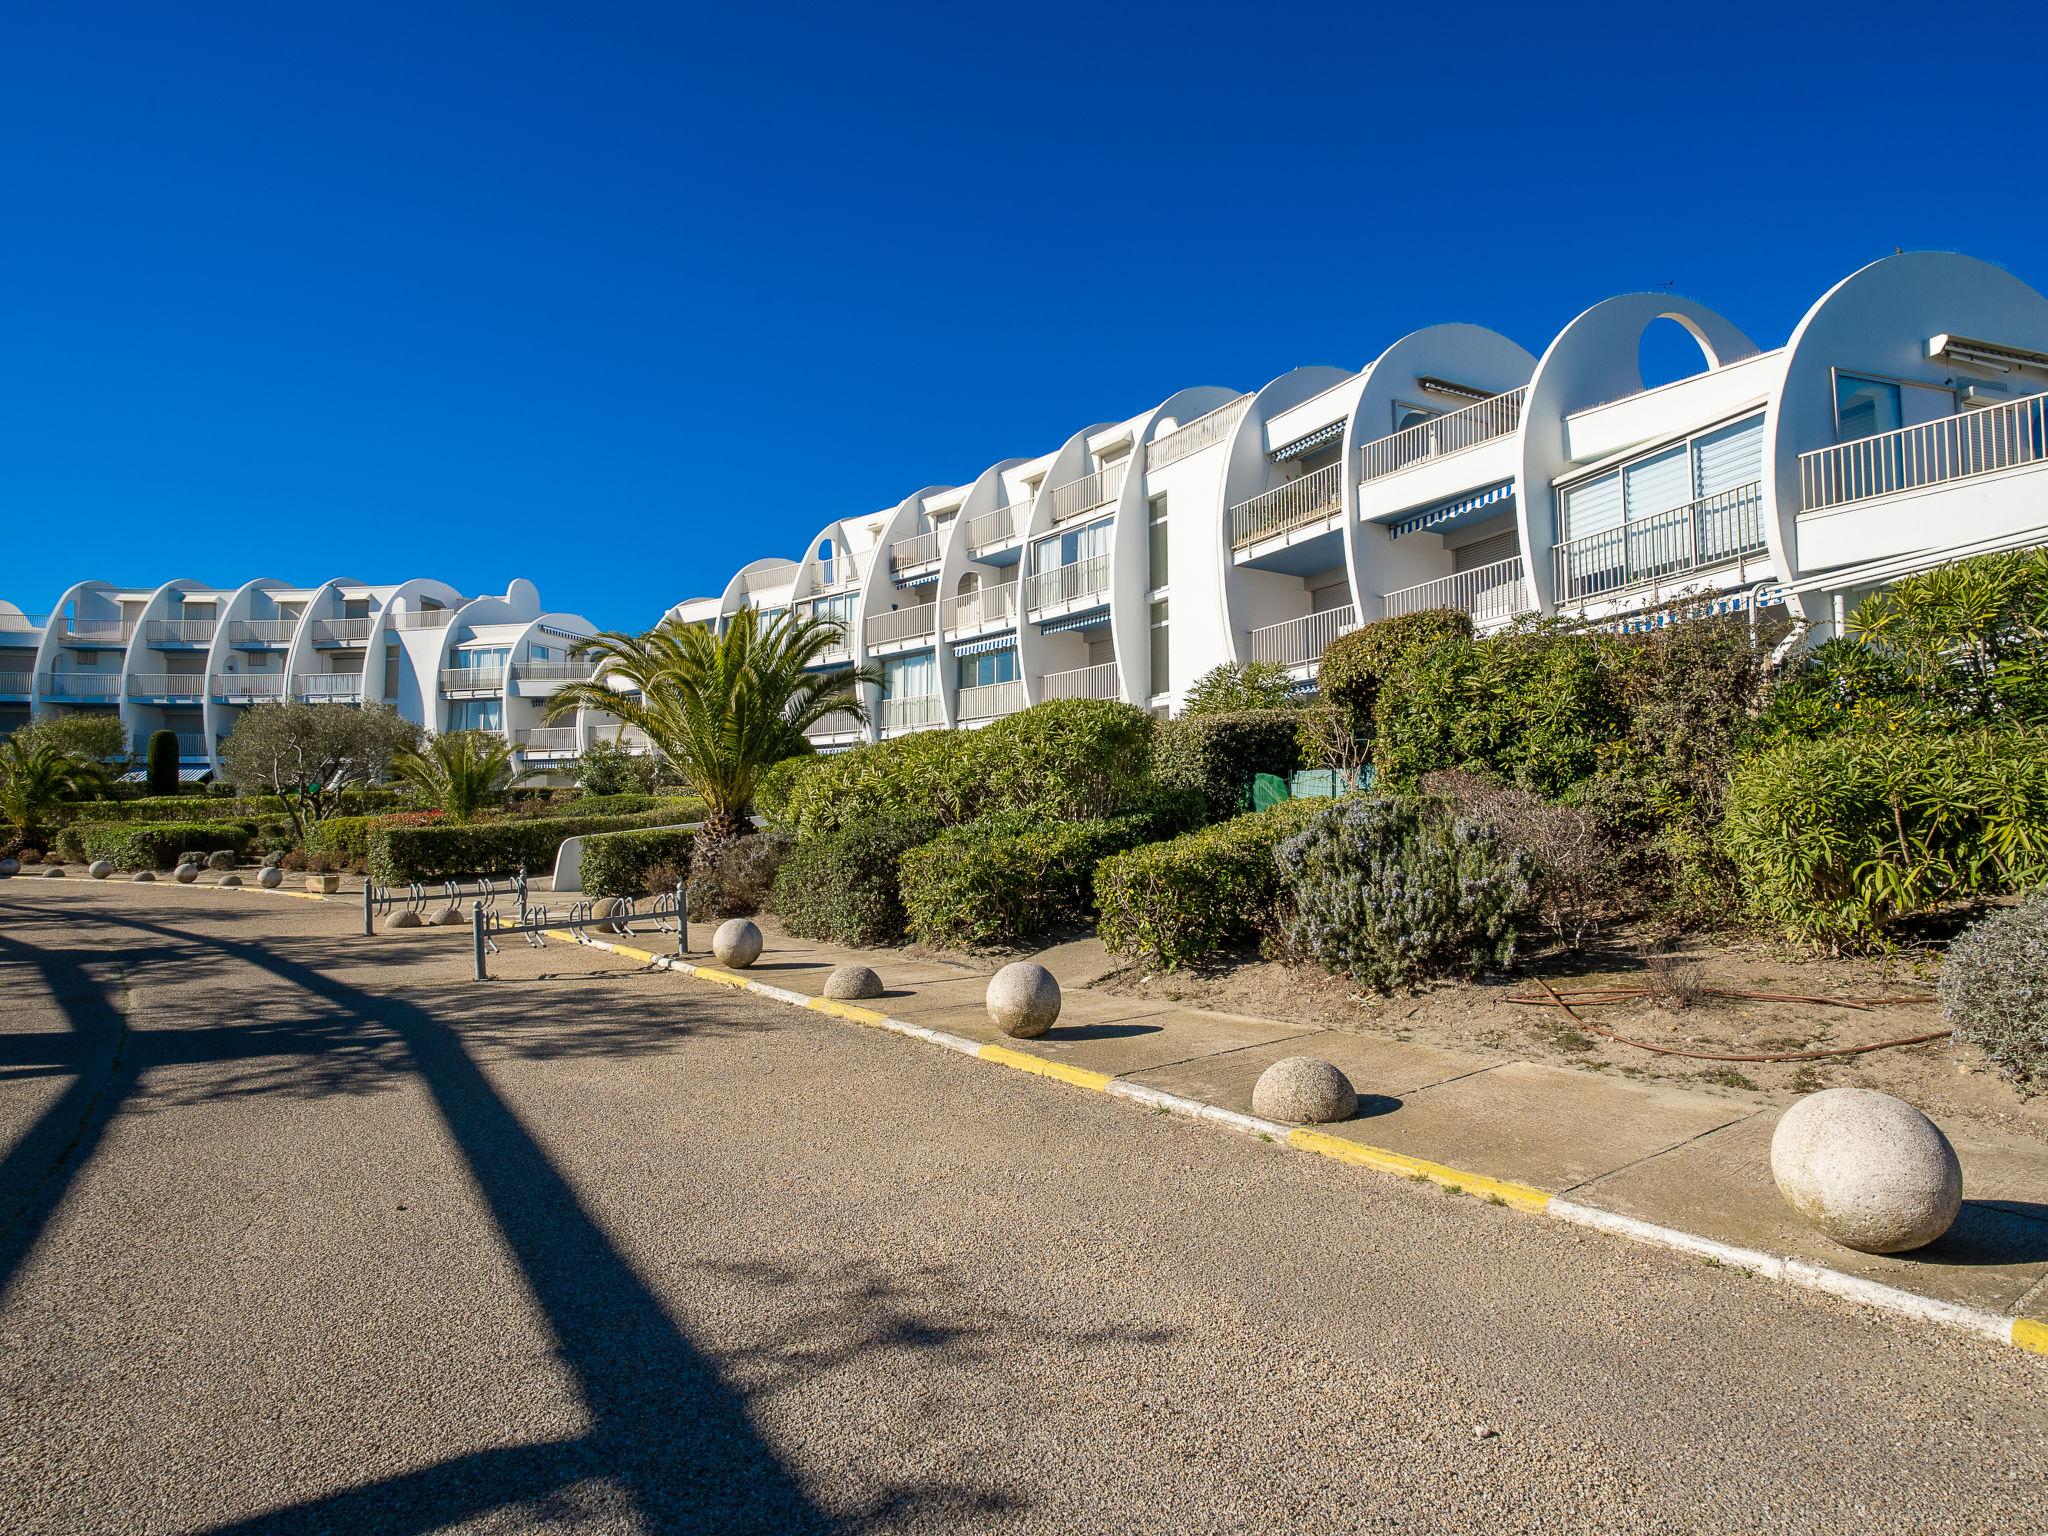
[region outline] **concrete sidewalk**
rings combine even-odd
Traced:
[[[1568,1197],[1571,1203],[1881,1283],[1935,1301],[2048,1323],[2048,1147],[2022,1138],[1955,1137],[1965,1179],[1965,1206],[1952,1230],[1935,1245],[1908,1255],[1866,1255],[1836,1246],[1797,1219],[1776,1193],[1767,1152],[1780,1109],[1757,1096],[1705,1093],[1262,1018],[1225,1014],[1118,996],[1086,985],[1105,970],[1100,946],[1090,941],[1039,955],[1060,978],[1066,999],[1058,1026],[1040,1040],[1011,1040],[992,1025],[982,1004],[989,969],[897,951],[857,951],[795,938],[764,918],[765,952],[747,977],[816,998],[833,966],[858,961],[877,970],[888,994],[866,1005],[895,1019],[1245,1114],[1262,1069],[1285,1055],[1307,1054],[1333,1061],[1350,1076],[1361,1097],[1356,1119],[1317,1129],[1352,1142]]]

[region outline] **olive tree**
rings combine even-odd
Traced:
[[[389,777],[394,756],[418,748],[420,728],[382,704],[351,705],[286,702],[249,706],[220,747],[225,775],[241,794],[268,792],[281,796],[299,837],[336,808],[342,789],[378,783]]]

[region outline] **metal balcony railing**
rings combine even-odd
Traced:
[[[440,670],[438,676],[440,688],[444,693],[465,692],[502,692],[506,673],[502,666],[493,665],[488,667],[466,668],[445,668]]]
[[[395,613],[389,617],[390,626],[398,630],[423,630],[444,628],[452,622],[456,611],[452,607]]]
[[[814,740],[841,735],[858,733],[863,729],[861,721],[849,711],[834,711],[823,716],[805,731],[808,738]]]
[[[1388,593],[1383,600],[1385,615],[1391,618],[1425,610],[1448,609],[1463,611],[1479,624],[1508,623],[1526,609],[1523,560],[1517,556]]]
[[[1045,675],[1042,680],[1042,696],[1047,699],[1092,699],[1115,700],[1119,692],[1116,664],[1109,662]]]
[[[1076,480],[1054,488],[1051,492],[1051,518],[1056,525],[1084,516],[1115,501],[1121,495],[1130,463],[1129,459],[1123,459]]]
[[[229,623],[229,640],[231,644],[250,644],[269,645],[288,644],[296,635],[300,621],[294,617],[251,620],[234,620]]]
[[[818,561],[818,574],[817,589],[823,591],[840,589],[860,581],[860,572],[854,557],[847,554]]]
[[[955,636],[972,633],[985,629],[1014,626],[1016,620],[1018,592],[1014,582],[982,588],[956,598],[953,604],[950,631]]]
[[[1022,710],[1026,705],[1025,687],[1021,681],[1008,681],[992,684],[961,687],[958,691],[958,714],[962,722],[995,718]]]
[[[294,676],[294,692],[300,699],[308,701],[326,701],[361,698],[363,690],[363,676],[358,673],[299,673]]]
[[[513,731],[514,744],[522,750],[531,753],[549,753],[574,752],[578,746],[576,727],[559,727],[535,728]]]
[[[179,756],[183,759],[210,759],[210,751],[207,739],[203,733],[191,733],[175,732]]]
[[[1800,457],[1801,511],[1812,511],[2048,460],[2048,396],[2035,395],[1989,407],[1977,409],[1804,453]]]
[[[1562,606],[1740,559],[1766,549],[1762,527],[1760,485],[1753,483],[1725,493],[1553,546],[1553,573],[1557,603]]]
[[[217,633],[216,619],[184,619],[180,620],[149,620],[145,629],[147,642],[152,645],[181,644],[209,644]]]
[[[37,674],[37,692],[49,697],[72,699],[117,699],[121,692],[121,679],[118,671],[92,672],[72,670]]]
[[[886,730],[911,730],[943,725],[943,709],[941,697],[934,694],[883,699],[882,724]]]
[[[1324,520],[1340,509],[1342,497],[1341,463],[1329,465],[1269,490],[1231,507],[1232,548],[1244,549],[1263,541]]]
[[[6,613],[0,613],[0,633],[32,633],[40,631],[50,624],[50,615],[34,615]]]
[[[311,638],[315,644],[359,644],[367,642],[374,620],[368,617],[344,617],[335,619],[315,619],[310,626]]]
[[[1030,606],[1034,610],[1096,596],[1107,592],[1110,581],[1110,556],[1103,554],[1035,573],[1031,575]]]
[[[940,558],[939,533],[935,530],[920,533],[894,542],[890,547],[890,564],[893,571],[931,563]]]
[[[983,513],[967,520],[963,534],[970,555],[1016,541],[1020,530],[1028,526],[1032,502],[1025,502]]]
[[[890,644],[928,640],[937,633],[937,604],[921,604],[907,607],[871,617],[866,623],[865,640],[869,648]]]
[[[32,691],[33,675],[25,671],[0,671],[0,696],[28,695]]]
[[[1455,454],[1508,435],[1517,430],[1526,393],[1526,385],[1420,423],[1364,445],[1361,451],[1360,481],[1369,482],[1426,461]]]
[[[1149,444],[1146,451],[1148,469],[1157,470],[1224,440],[1249,407],[1252,396],[1245,395],[1183,425]]]
[[[127,695],[131,698],[164,698],[196,701],[203,697],[207,678],[202,674],[164,674],[136,673],[128,678]]]
[[[1326,610],[1252,630],[1250,634],[1250,660],[1290,667],[1318,664],[1330,641],[1358,627],[1356,609],[1348,604],[1340,608]]]
[[[510,675],[514,680],[525,682],[564,682],[588,680],[595,675],[596,663],[594,659],[552,661],[521,661],[511,664]]]
[[[72,618],[63,621],[62,633],[65,638],[89,645],[109,645],[129,640],[135,631],[136,621],[131,618]]]
[[[285,674],[279,673],[247,673],[214,675],[209,682],[209,690],[215,698],[230,702],[280,699],[285,695],[287,679]]]

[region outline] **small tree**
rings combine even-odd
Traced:
[[[25,845],[38,833],[42,817],[62,800],[93,797],[108,790],[111,779],[105,767],[94,760],[64,752],[34,732],[24,729],[0,741],[0,818],[9,830],[4,850],[9,853]]]
[[[129,736],[118,714],[110,711],[84,711],[36,720],[14,732],[15,739],[39,741],[62,755],[109,765],[125,765],[129,754]]]
[[[1223,663],[1199,678],[1184,700],[1182,715],[1192,717],[1298,707],[1301,701],[1286,670],[1273,662]]]
[[[467,821],[481,809],[496,802],[510,786],[534,776],[535,770],[516,765],[511,746],[503,737],[486,730],[464,730],[436,736],[419,749],[400,751],[392,760],[392,770],[398,778],[457,822]]]
[[[578,771],[578,786],[585,793],[596,797],[627,793],[649,793],[655,788],[657,764],[650,755],[631,752],[621,744],[601,739],[590,742],[582,751]]]
[[[148,737],[146,752],[146,786],[151,796],[170,796],[176,794],[179,786],[180,755],[176,733],[168,730],[157,730]]]
[[[236,723],[220,750],[226,777],[241,792],[281,795],[299,838],[333,810],[343,789],[376,783],[388,778],[394,755],[417,747],[420,728],[385,705],[318,705],[298,702],[251,705]]]

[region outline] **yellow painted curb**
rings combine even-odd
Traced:
[[[993,1044],[982,1045],[978,1054],[981,1059],[993,1061],[1021,1070],[1097,1091],[1103,1090],[1114,1080],[1112,1076],[1037,1057]]]
[[[748,978],[732,972],[712,967],[697,966],[690,973],[700,978],[733,988],[746,989],[749,985]]]
[[[2014,1318],[2012,1326],[2012,1343],[2021,1349],[2048,1356],[2048,1323],[2025,1318]]]
[[[879,1026],[887,1021],[887,1015],[874,1010],[859,1007],[843,1001],[813,996],[806,1005],[809,1009],[870,1026]]]
[[[556,929],[546,929],[542,931],[544,937],[567,943],[576,943],[576,936],[572,931]]]
[[[1548,1192],[1532,1187],[1503,1181],[1309,1129],[1298,1128],[1289,1133],[1289,1145],[1333,1159],[1407,1177],[1422,1177],[1483,1198],[1490,1197],[1514,1208],[1534,1213],[1545,1212],[1552,1197]]]

